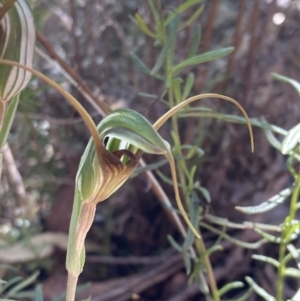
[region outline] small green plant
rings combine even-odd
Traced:
[[[272,235],[260,229],[255,229],[262,237],[268,241],[279,245],[279,255],[278,260],[262,255],[253,255],[253,259],[263,261],[271,265],[277,269],[277,286],[276,294],[271,295],[262,288],[250,277],[245,278],[249,284],[264,300],[271,301],[278,301],[285,300],[284,293],[285,282],[287,277],[300,278],[300,249],[295,248],[294,241],[298,238],[300,231],[300,223],[296,215],[300,207],[299,199],[300,187],[300,173],[296,166],[300,159],[299,151],[300,131],[300,123],[288,131],[277,127],[276,132],[284,136],[284,139],[281,141],[277,139],[273,132],[275,127],[270,126],[270,129],[264,129],[266,137],[270,144],[283,154],[288,156],[287,161],[287,168],[293,177],[294,181],[292,186],[283,190],[265,202],[257,206],[245,207],[238,207],[237,209],[242,212],[248,214],[258,214],[271,210],[281,204],[291,196],[291,200],[288,214],[280,227],[281,236]],[[275,73],[271,75],[276,79],[291,84],[296,90],[300,97],[300,84],[296,81],[290,78]],[[299,300],[300,289],[294,296],[290,296],[291,300]],[[289,265],[294,260],[296,268]]]

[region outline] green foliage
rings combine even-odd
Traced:
[[[268,241],[279,244],[279,256],[278,260],[262,255],[253,255],[253,259],[265,262],[271,265],[277,269],[277,289],[275,298],[269,294],[252,279],[248,276],[246,280],[256,293],[262,297],[265,301],[279,301],[283,300],[283,291],[286,277],[300,278],[300,267],[299,263],[300,253],[293,244],[299,235],[300,225],[300,221],[296,219],[296,215],[300,207],[299,199],[300,189],[300,173],[293,166],[299,162],[299,137],[300,130],[299,124],[288,131],[282,129],[280,133],[285,136],[281,142],[274,137],[271,129],[267,130],[266,135],[269,143],[284,155],[288,155],[287,164],[287,168],[294,178],[294,182],[292,186],[282,191],[265,202],[257,206],[245,207],[236,208],[246,214],[251,214],[262,213],[270,210],[283,203],[291,194],[290,209],[288,214],[280,227],[282,235],[278,236],[271,235],[259,229],[255,230]],[[292,85],[300,96],[300,84],[296,81],[287,77],[276,74],[272,74],[274,78]],[[297,268],[288,267],[287,264],[292,258],[297,264]]]

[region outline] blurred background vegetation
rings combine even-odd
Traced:
[[[17,115],[4,154],[4,167],[0,189],[1,198],[0,209],[0,262],[16,266],[16,270],[3,266],[0,271],[4,279],[16,276],[25,277],[38,270],[34,283],[43,283],[44,300],[53,300],[65,291],[66,272],[64,267],[66,239],[73,201],[74,181],[79,160],[89,138],[87,129],[74,109],[55,91],[33,76],[27,89],[22,93]],[[130,19],[137,10],[152,27],[153,21],[146,1],[86,0],[39,1],[31,0],[38,36],[34,66],[69,91],[87,108],[97,124],[101,119],[101,102],[113,109],[125,106],[139,111],[153,122],[168,108],[157,98],[146,97],[139,93],[159,95],[165,90],[161,82],[140,72],[129,59],[129,53],[134,51],[150,68],[154,65],[160,50],[136,26]],[[221,93],[235,98],[244,106],[250,117],[262,118],[287,130],[299,122],[299,97],[292,87],[274,80],[269,73],[274,72],[300,80],[300,0],[211,0],[205,2],[204,11],[193,24],[179,33],[175,58],[179,61],[187,54],[194,26],[201,26],[200,53],[233,45],[236,50],[228,57],[187,69],[185,76],[192,70],[196,76],[192,95],[207,92]],[[167,221],[165,213],[152,191],[146,176],[142,173],[130,181],[108,200],[98,205],[94,225],[88,236],[90,244],[86,267],[79,281],[84,284],[90,282],[86,295],[99,295],[94,300],[166,300],[170,301],[199,300],[197,285],[188,286],[181,258],[171,247],[166,238],[167,234],[178,235],[173,225]],[[247,128],[206,118],[186,121],[180,129],[183,141],[188,143],[195,132],[200,134],[199,144],[206,151],[196,178],[210,191],[212,202],[208,211],[236,222],[243,221],[246,217],[233,208],[238,205],[254,205],[266,200],[286,187],[292,182],[283,156],[270,147],[261,131],[255,130],[255,153],[251,155]],[[223,253],[216,253],[211,257],[219,285],[250,275],[269,292],[274,285],[274,270],[269,266],[251,261],[251,252],[225,242]],[[252,217],[252,221],[278,225],[285,217],[288,207],[279,207],[266,215]],[[248,242],[256,241],[260,236],[251,230],[235,231],[229,234]],[[209,107],[228,114],[236,114],[232,106],[215,102],[204,103]],[[26,255],[26,249],[35,249],[36,240],[46,254]],[[260,252],[276,257],[277,251],[272,245],[264,245]],[[300,287],[299,280],[294,280],[285,287],[287,293]],[[203,234],[207,244],[214,240],[216,235],[208,231]],[[183,1],[161,1],[164,7],[177,6]],[[184,13],[186,20],[195,11],[191,9]],[[169,140],[168,129],[162,129],[162,135]],[[153,163],[159,159],[148,156],[145,161]],[[162,183],[167,192],[173,189]]]

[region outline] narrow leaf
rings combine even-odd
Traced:
[[[196,25],[196,26],[193,33],[192,39],[192,43],[190,48],[188,54],[187,58],[191,58],[191,57],[195,56],[196,53],[199,48],[200,43],[201,39],[201,29],[200,25]]]
[[[260,229],[256,228],[253,230],[258,233],[266,240],[273,243],[279,243],[277,244],[281,243],[282,239],[281,238],[274,235],[272,235]]]
[[[296,260],[299,271],[300,269],[300,251],[299,249],[297,250],[294,245],[290,244],[286,246],[288,247],[287,248],[294,259]]]
[[[195,236],[192,230],[188,228],[188,232],[185,238],[185,240],[182,247],[185,250],[189,249],[192,245],[195,239]],[[199,224],[199,217],[198,210],[193,209],[195,210],[190,210],[191,214],[191,222],[194,227],[194,228],[198,228]],[[195,203],[197,197],[196,193],[192,193],[191,204],[192,207],[193,205],[193,203]]]
[[[284,155],[288,154],[296,147],[299,142],[300,138],[300,123],[294,127],[288,131],[288,132],[282,143],[281,147],[281,151]]]
[[[130,58],[137,67],[138,69],[144,73],[149,74],[151,74],[151,70],[141,61],[139,57],[138,57],[133,53],[131,52],[129,55]]]
[[[181,254],[183,255],[183,259],[186,270],[186,275],[189,275],[191,272],[192,267],[191,263],[191,259],[189,253],[186,251],[185,251]]]
[[[223,57],[226,56],[231,53],[234,49],[233,47],[227,47],[229,48],[225,48],[217,50],[210,51],[187,59],[177,65],[173,68],[173,72],[176,73],[180,72],[183,69],[189,66],[196,65],[218,59]]]
[[[24,280],[22,282],[18,284],[9,291],[6,296],[9,297],[14,295],[22,290],[26,287],[32,284],[37,278],[39,274],[39,271],[36,272],[31,275],[31,276]]]
[[[300,272],[299,270],[294,268],[289,267],[287,268],[286,268],[284,272],[285,276],[296,278],[300,278]]]
[[[170,42],[167,41],[163,47],[157,59],[157,61],[155,65],[151,71],[151,75],[153,75],[157,73],[163,65],[166,59],[170,45]]]
[[[181,83],[183,82],[181,78],[174,78],[171,83],[172,90],[173,90],[176,102],[176,104],[177,104],[181,102],[183,98],[182,99],[181,87]]]
[[[220,297],[231,290],[238,288],[240,288],[244,287],[244,283],[240,281],[234,281],[236,282],[232,282],[227,284],[220,289],[219,289],[218,293],[219,297]]]
[[[138,58],[135,54],[131,52],[129,55],[129,56],[132,61],[137,67],[140,71],[146,74],[151,75],[151,70]],[[165,79],[159,75],[155,74],[152,75],[152,76],[158,79],[163,80]]]
[[[198,4],[204,1],[205,0],[189,0],[187,1],[186,1],[182,4],[176,9],[177,13],[182,13],[192,6],[196,4]],[[165,22],[165,26],[167,26],[175,16],[177,14],[173,13],[169,15]]]
[[[281,192],[267,200],[267,201],[260,204],[256,206],[242,207],[238,206],[234,208],[237,208],[235,209],[246,214],[252,215],[253,214],[263,213],[268,211],[274,208],[285,201],[291,194],[293,190],[292,188],[288,188],[281,191]]]
[[[192,88],[194,84],[195,78],[194,74],[193,73],[189,73],[189,74],[186,80],[183,91],[182,98],[183,99],[187,99],[190,94]]]
[[[42,288],[42,284],[41,286],[40,284],[36,286],[35,293],[34,301],[44,301]]]
[[[272,77],[283,82],[289,83],[291,85],[296,89],[296,91],[300,97],[300,83],[295,80],[285,76],[283,76],[279,74],[275,73],[271,73]]]
[[[179,23],[179,19],[177,15],[172,21],[168,27],[167,32],[167,39],[159,55],[156,63],[151,72],[152,75],[157,73],[163,65],[167,57],[171,65],[173,61],[173,57],[175,48],[177,31]]]
[[[245,278],[247,282],[259,296],[261,296],[264,300],[269,301],[276,301],[276,299],[268,293],[262,288],[250,277],[245,277]]]
[[[179,29],[181,30],[193,23],[202,13],[204,9],[205,6],[203,5],[199,7],[186,22],[182,25],[181,25]]]
[[[266,257],[268,256],[254,254],[253,256],[252,254],[252,258],[256,260],[262,261],[270,264],[277,268],[279,267],[279,262],[276,260],[270,257]]]
[[[134,17],[135,17],[137,23],[136,23],[138,27],[139,27],[141,31],[145,33],[147,35],[155,39],[156,38],[156,34],[151,31],[146,23],[139,13],[137,13],[139,12],[135,13]]]
[[[276,149],[281,151],[281,143],[275,136],[271,130],[263,129],[263,131],[267,139],[267,140],[271,146],[272,146]]]
[[[167,238],[169,242],[175,250],[176,250],[180,253],[184,252],[183,251],[182,247],[177,243],[171,235],[168,235]]]

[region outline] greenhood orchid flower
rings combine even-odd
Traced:
[[[222,98],[237,105],[241,110],[247,120],[250,133],[252,146],[253,142],[252,131],[248,117],[243,108],[234,100],[228,97],[216,94],[205,94],[193,97],[176,106],[170,110],[164,115],[153,125],[139,113],[129,109],[120,109],[111,113],[102,120],[97,128],[101,142],[100,151],[96,148],[91,138],[81,159],[76,179],[75,197],[74,202],[71,222],[67,260],[67,268],[70,279],[76,279],[83,269],[85,258],[84,241],[93,221],[97,203],[103,201],[119,188],[129,177],[133,172],[143,152],[154,154],[163,155],[166,157],[170,165],[176,201],[183,218],[194,233],[196,237],[200,237],[197,231],[191,223],[181,202],[178,188],[175,164],[169,143],[162,138],[157,131],[165,122],[169,118],[189,103],[202,98],[211,97],[215,97]],[[70,283],[68,291],[72,291]]]

